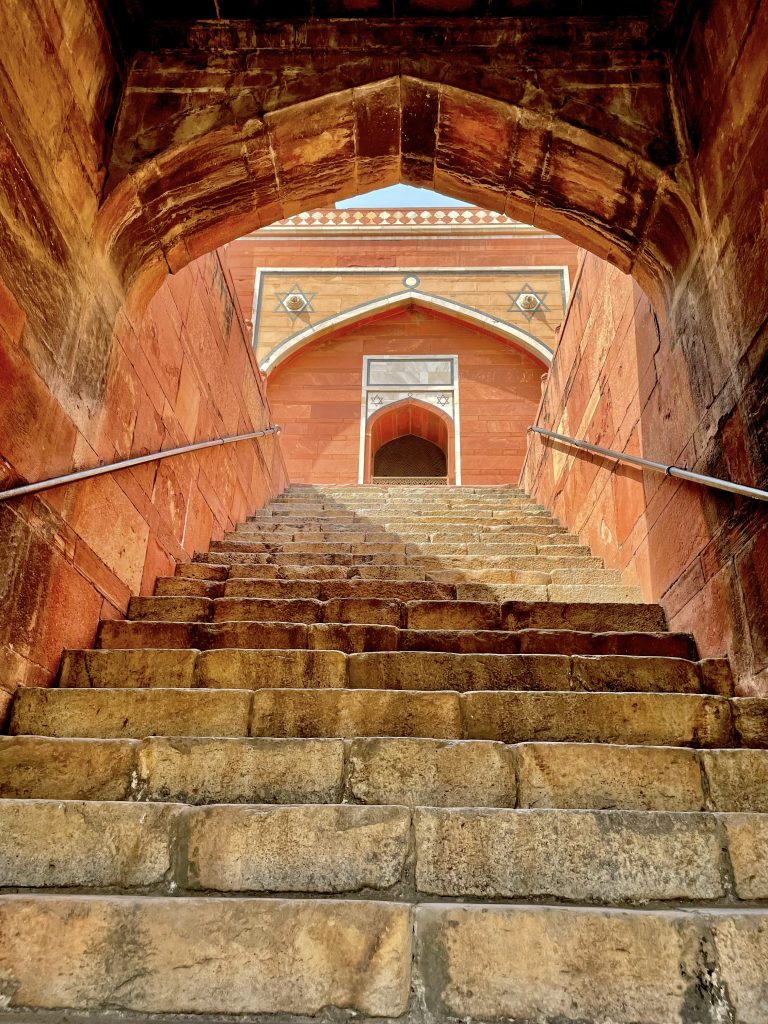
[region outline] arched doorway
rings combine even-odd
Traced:
[[[397,478],[415,479],[422,478],[438,481],[447,480],[447,456],[443,449],[434,443],[416,435],[406,434],[383,444],[373,456],[373,482],[377,483]]]
[[[407,399],[392,404],[372,416],[366,425],[364,464],[364,482],[403,481],[452,484],[456,482],[455,436],[454,425],[450,418],[439,410],[415,399]]]

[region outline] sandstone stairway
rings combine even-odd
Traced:
[[[57,689],[19,691],[0,752],[0,1020],[147,1020],[369,1021],[508,1021],[533,1024],[763,1024],[768,1015],[768,699],[734,698],[727,663],[698,659],[692,637],[668,632],[661,608],[643,603],[536,505],[514,488],[293,488],[157,586],[155,597],[133,599],[126,622],[103,622],[96,649],[65,654]]]

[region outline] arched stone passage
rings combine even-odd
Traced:
[[[155,290],[166,275],[234,237],[284,217],[399,181],[430,187],[561,234],[635,276],[654,299],[668,299],[690,260],[698,231],[696,213],[684,190],[648,154],[635,151],[625,143],[517,102],[507,102],[432,81],[400,76],[324,95],[265,114],[214,127],[181,142],[168,132],[167,147],[132,169],[113,190],[99,214],[96,238],[110,255],[125,286],[139,304]]]
[[[449,484],[456,483],[456,449],[454,423],[450,418],[438,409],[416,399],[407,399],[388,406],[371,416],[366,424],[364,462],[364,483],[370,483],[375,476],[446,476]],[[378,454],[394,441],[408,437],[416,438],[428,443],[443,453],[444,461],[439,468],[445,468],[442,473],[421,471],[427,463],[426,452],[418,453],[425,457],[413,469],[419,468],[419,472],[385,472],[379,475],[377,462]],[[408,458],[409,453],[404,449],[400,452],[391,452],[395,460]],[[417,454],[414,449],[409,455],[413,458]]]

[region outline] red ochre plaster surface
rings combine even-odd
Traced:
[[[358,479],[361,411],[362,360],[364,355],[457,355],[459,363],[459,389],[462,484],[504,484],[517,482],[525,453],[527,427],[533,422],[541,391],[541,377],[546,368],[531,356],[484,333],[430,311],[410,309],[339,332],[307,347],[276,369],[268,380],[268,396],[276,421],[282,425],[282,445],[291,481],[319,484],[356,483]]]
[[[269,438],[171,458],[0,504],[0,689],[11,690],[19,684],[46,685],[52,681],[63,649],[92,646],[99,620],[124,615],[131,594],[151,594],[157,575],[173,573],[176,560],[187,560],[281,489],[286,479],[276,440]],[[3,440],[0,481],[1,488],[183,444],[262,428],[272,422],[247,331],[235,303],[232,279],[217,253],[202,258],[172,278],[157,292],[138,328],[121,315],[112,339],[102,401],[93,414],[62,405],[41,380],[19,340],[19,316],[8,293],[0,288],[0,436]]]

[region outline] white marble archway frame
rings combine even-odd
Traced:
[[[549,347],[532,335],[492,315],[443,297],[409,290],[397,293],[342,311],[290,336],[273,349],[261,364],[262,371],[268,375],[286,359],[308,344],[331,332],[369,318],[383,311],[411,305],[433,310],[495,334],[500,340],[514,345],[524,350],[547,366],[551,365],[553,353]]]

